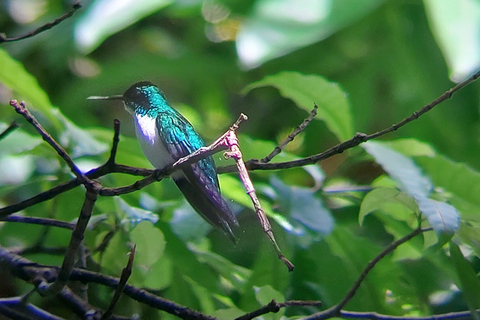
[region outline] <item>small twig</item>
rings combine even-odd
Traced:
[[[120,120],[116,119],[114,121],[114,138],[113,136],[112,146],[109,159],[107,161],[106,165],[108,164],[113,165],[115,164],[115,160],[118,148],[120,131]]]
[[[4,139],[4,138],[14,130],[19,127],[17,123],[14,121],[1,133],[0,134],[0,140]]]
[[[60,156],[67,164],[72,172],[81,183],[87,186],[87,185],[92,183],[80,170],[75,164],[72,159],[63,148],[60,144],[58,144],[36,119],[28,110],[23,102],[19,103],[15,100],[11,100],[9,105],[13,106],[16,112],[21,115],[39,132],[43,139],[45,141],[55,149]]]
[[[289,271],[293,271],[294,266],[282,253],[276,241],[269,221],[263,209],[262,208],[255,191],[253,184],[250,179],[249,174],[242,159],[242,154],[238,144],[238,140],[235,133],[236,127],[232,126],[224,140],[231,150],[225,153],[225,158],[232,158],[236,161],[240,179],[244,185],[247,193],[250,197],[263,230],[274,247],[279,259],[286,265]]]
[[[52,22],[49,22],[32,31],[20,36],[8,38],[5,34],[0,34],[0,43],[17,41],[32,37],[57,25],[61,22],[72,16],[76,11],[82,7],[80,1],[78,1],[73,4],[73,8],[68,12],[64,14],[60,17],[56,19]]]
[[[270,303],[256,310],[241,316],[234,320],[248,320],[253,319],[264,314],[271,313],[277,313],[281,308],[293,306],[308,306],[321,307],[323,302],[317,301],[308,301],[294,300],[288,301],[281,303],[276,302],[274,299]]]
[[[10,215],[12,216],[4,217],[0,217],[0,221],[13,222],[42,225],[46,226],[50,226],[67,229],[73,230],[76,224],[47,218],[42,218],[22,216]]]
[[[275,148],[269,155],[264,158],[260,160],[260,162],[265,163],[267,163],[271,161],[276,155],[280,154],[287,145],[289,143],[294,140],[295,137],[299,134],[304,131],[317,114],[318,107],[315,103],[313,108],[312,110],[309,114],[307,118],[305,118],[301,124],[290,134],[288,136],[281,144],[276,147]]]
[[[424,232],[434,230],[431,228],[424,229],[418,228],[407,235],[393,242],[389,245],[373,259],[368,263],[359,276],[351,288],[342,300],[342,301],[330,308],[321,312],[319,312],[305,318],[302,318],[302,320],[314,320],[327,319],[333,317],[337,317],[341,315],[341,311],[344,306],[353,298],[356,292],[366,277],[369,273],[376,265],[380,261],[386,256],[395,250],[397,247],[413,238],[418,235]]]
[[[133,263],[135,255],[136,245],[131,250],[127,265],[123,270],[120,278],[119,283],[115,291],[114,297],[112,299],[108,308],[100,320],[106,320],[110,319],[114,309],[120,298],[123,292],[129,278],[132,272]]]

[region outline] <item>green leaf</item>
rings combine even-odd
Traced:
[[[13,154],[17,154],[22,152],[31,150],[42,142],[42,139],[38,136],[31,135],[25,131],[21,128],[17,128],[7,136],[4,139],[0,140],[0,155]],[[4,123],[0,123],[0,133],[4,131],[8,126],[8,125]]]
[[[424,175],[418,165],[410,158],[388,147],[383,143],[375,141],[369,141],[362,146],[370,155],[374,157],[376,162],[381,165],[384,170],[397,182],[399,188],[403,191],[415,198],[425,198],[429,196],[433,187],[428,177]]]
[[[130,205],[125,201],[119,197],[116,197],[115,200],[116,203],[119,207],[126,215],[127,219],[121,222],[127,222],[133,225],[134,224],[147,220],[154,224],[157,223],[158,219],[159,219],[157,215],[149,211]]]
[[[212,230],[212,226],[203,219],[201,217],[188,203],[184,198],[181,206],[173,210],[173,215],[169,222],[173,232],[180,238],[185,242],[190,241],[201,238],[205,236]]]
[[[304,236],[306,232],[305,227],[322,235],[325,236],[331,233],[333,229],[334,223],[333,219],[328,209],[323,204],[320,198],[316,197],[314,193],[310,189],[306,188],[286,185],[279,179],[274,176],[270,179],[271,186],[277,191],[276,199],[279,205],[279,211],[283,212],[287,214],[291,223],[295,226],[296,232],[298,236]]]
[[[70,146],[73,150],[72,157],[75,158],[87,155],[97,155],[102,153],[108,150],[109,146],[105,143],[101,142],[94,138],[92,134],[85,129],[81,128],[77,126],[71,121],[67,118],[57,109],[52,113],[63,123],[66,129],[62,132],[61,141],[62,145],[66,146],[66,145]]]
[[[368,193],[364,198],[361,205],[359,215],[359,220],[360,226],[363,222],[365,217],[369,214],[375,211],[380,209],[384,209],[387,204],[391,203],[398,204],[407,209],[406,215],[401,212],[400,211],[401,219],[400,216],[396,215],[394,210],[386,210],[387,214],[391,215],[400,220],[406,221],[412,214],[417,211],[417,205],[414,199],[402,192],[396,189],[392,188],[377,188]]]
[[[149,269],[142,286],[147,287],[153,290],[162,290],[170,286],[172,282],[173,266],[169,258],[164,255],[156,262]]]
[[[466,260],[459,247],[454,243],[450,241],[450,252],[453,263],[456,269],[459,280],[459,286],[470,311],[472,312],[472,316],[476,319],[480,319],[479,315],[476,309],[480,308],[480,280],[468,260]]]
[[[135,264],[138,265],[138,264],[150,267],[160,259],[164,253],[166,242],[162,232],[149,221],[140,221],[130,233],[130,239],[137,247],[137,251],[135,257]]]
[[[432,199],[424,198],[416,199],[420,210],[427,218],[430,224],[434,229],[437,233],[441,232],[443,233],[452,234],[458,230],[459,226],[459,214],[457,210],[452,206],[446,203],[437,201]]]
[[[459,227],[459,215],[456,209],[451,205],[428,198],[433,188],[433,186],[429,178],[423,174],[421,170],[412,159],[387,147],[384,143],[369,141],[363,145],[366,151],[374,157],[377,163],[379,163],[382,167],[397,183],[400,189],[413,197],[416,201],[420,210],[427,218],[429,222],[438,234],[445,233],[451,236]]]
[[[114,236],[110,240],[107,247],[103,254],[101,262],[102,267],[110,271],[110,274],[117,276],[119,276],[124,268],[127,264],[128,258],[128,254],[130,250],[128,243],[130,240],[126,233],[122,231],[116,232]]]
[[[105,39],[123,29],[143,18],[157,11],[173,2],[172,0],[144,1],[140,2],[133,0],[122,1],[116,0],[99,0],[94,2],[88,7],[83,15],[77,20],[75,28],[75,40],[77,45],[83,52],[87,53],[92,51],[102,43]]]
[[[221,256],[213,252],[206,250],[202,250],[196,246],[192,245],[191,248],[194,250],[198,257],[205,261],[206,263],[220,275],[232,284],[235,289],[241,293],[245,292],[247,281],[251,274],[250,270],[234,264],[228,260]]]
[[[0,81],[8,88],[12,90],[19,95],[18,100],[26,100],[28,109],[39,110],[55,128],[58,131],[61,127],[60,123],[53,112],[54,108],[50,101],[48,96],[40,86],[35,78],[26,70],[22,64],[11,57],[4,49],[0,48]]]
[[[455,82],[459,82],[467,77],[480,67],[480,2],[476,0],[448,1],[424,0],[425,7],[431,30],[439,46],[442,51],[450,71],[450,76]]]
[[[316,75],[306,75],[295,72],[281,72],[279,74],[268,76],[261,80],[253,83],[241,90],[244,95],[253,89],[266,86],[272,86],[278,89],[281,95],[294,101],[298,107],[310,112],[316,103],[318,106],[318,118],[323,119],[328,127],[336,136],[341,142],[352,137],[354,132],[349,104],[346,93],[336,83],[330,82],[324,78]]]
[[[237,52],[242,63],[248,67],[256,67],[269,60],[286,54],[294,50],[324,39],[368,13],[381,4],[384,0],[356,0],[354,7],[349,0],[320,1],[298,0],[261,0],[255,2],[253,13],[242,26],[236,38]]]

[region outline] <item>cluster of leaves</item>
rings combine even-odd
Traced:
[[[410,317],[480,308],[480,202],[477,191],[480,187],[479,142],[474,133],[478,130],[478,91],[467,87],[461,94],[401,130],[388,141],[372,141],[326,161],[322,171],[320,164],[279,171],[255,171],[251,174],[283,252],[296,266],[294,273],[288,273],[261,232],[241,183],[234,174],[222,174],[220,178],[224,196],[232,201],[243,229],[237,246],[229,243],[194,213],[169,181],[153,184],[137,192],[120,197],[100,197],[85,237],[93,269],[119,277],[132,243],[138,247],[129,283],[155,292],[182,305],[222,319],[231,319],[275,300],[301,299],[321,300],[326,308],[340,302],[371,259],[377,256],[385,246],[419,228],[433,228],[397,248],[372,270],[345,309]],[[439,42],[450,64],[446,65],[429,31],[442,39],[445,20],[431,1],[425,1],[431,30],[421,4],[364,0],[355,8],[344,1],[323,2],[330,15],[320,23],[295,23],[294,10],[287,25],[284,10],[277,10],[278,15],[267,15],[270,1],[206,1],[192,5],[159,1],[155,7],[134,4],[113,20],[97,15],[114,4],[96,0],[68,27],[51,30],[19,45],[12,43],[0,48],[0,81],[14,99],[24,99],[50,133],[66,148],[82,171],[92,169],[107,160],[112,137],[111,120],[124,114],[85,102],[87,95],[118,94],[136,80],[147,79],[160,83],[172,101],[183,101],[194,106],[175,104],[209,141],[219,135],[241,111],[247,113],[251,123],[241,127],[240,145],[246,160],[265,157],[307,114],[316,102],[319,107],[317,119],[271,162],[290,161],[321,152],[339,141],[350,139],[356,131],[376,131],[400,120],[448,89],[447,66],[452,76],[461,77],[465,71],[457,63],[464,55]],[[0,208],[6,207],[71,179],[69,169],[25,122],[22,126],[0,141]],[[46,249],[67,247],[71,231],[7,222],[0,226],[0,246],[10,248],[38,248],[26,257],[45,265],[61,265],[63,255],[54,256]],[[16,214],[68,221],[77,220],[85,192],[77,188]],[[150,167],[134,138],[126,117],[116,162],[141,167]],[[243,47],[255,34],[283,34],[278,43],[258,39],[267,49],[263,56],[246,56]],[[233,24],[241,26],[236,43],[239,57],[245,65],[258,69],[239,71],[229,40],[218,39],[219,30]],[[125,297],[114,313],[153,318],[156,311]],[[91,284],[90,302],[103,309],[108,305],[113,291]],[[306,307],[289,309],[263,316],[267,320],[309,314],[319,310]],[[120,186],[132,183],[137,178],[126,175],[110,175],[101,179],[103,185]],[[5,102],[0,121],[0,133],[17,117]],[[93,27],[91,42],[80,41],[82,34]],[[22,294],[31,286],[18,282],[17,291]],[[202,34],[217,35],[215,46]],[[231,164],[217,155],[218,166]],[[219,20],[209,15],[215,13],[226,16]],[[76,31],[76,44],[71,40],[72,29]],[[46,1],[54,15],[56,5]],[[232,96],[230,92],[243,92],[243,96]],[[295,49],[300,50],[271,61]],[[310,45],[333,34],[332,38]],[[164,320],[174,316],[162,313]]]

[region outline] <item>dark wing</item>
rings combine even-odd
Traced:
[[[221,195],[215,164],[211,156],[197,162],[182,170],[182,174],[174,174],[173,178],[177,185],[193,208],[206,220],[213,225],[222,228],[232,239],[235,243],[236,239],[232,230],[232,226],[239,225],[230,208]],[[204,141],[195,131],[190,123],[180,114],[174,110],[175,114],[167,113],[160,114],[157,118],[157,129],[167,149],[175,161],[197,150],[205,145]]]

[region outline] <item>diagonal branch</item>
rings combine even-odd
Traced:
[[[38,28],[23,35],[14,37],[10,37],[10,38],[5,35],[0,33],[0,43],[17,41],[32,37],[42,32],[50,29],[73,15],[76,11],[82,7],[80,1],[76,1],[73,5],[71,10],[60,17],[56,19],[52,22],[49,22],[43,25]]]
[[[380,131],[368,135],[364,133],[358,133],[350,139],[334,146],[321,153],[304,158],[292,161],[273,163],[264,163],[256,159],[251,159],[245,163],[248,170],[276,170],[300,167],[316,163],[332,156],[343,152],[348,149],[352,148],[366,141],[378,138],[384,135],[395,131],[407,124],[415,120],[441,103],[449,99],[457,92],[476,80],[480,77],[480,71],[478,71],[462,82],[445,92],[436,99],[397,123]],[[230,172],[236,171],[235,166],[228,166],[224,167],[218,168],[219,173]]]
[[[393,242],[389,245],[373,259],[368,263],[344,298],[336,305],[324,311],[316,313],[301,320],[312,320],[329,319],[329,318],[341,316],[341,311],[344,306],[353,298],[361,284],[369,273],[376,265],[379,262],[386,256],[395,250],[397,247],[413,238],[418,235],[424,232],[434,230],[431,228],[424,229],[420,228],[417,228],[410,233],[403,237]]]
[[[17,128],[18,128],[18,124],[14,121],[1,133],[0,134],[0,140],[4,139],[5,137]]]
[[[23,102],[19,103],[15,100],[11,100],[9,105],[13,106],[16,112],[21,115],[39,132],[43,139],[45,141],[55,149],[59,155],[67,164],[72,172],[76,177],[80,183],[86,185],[91,184],[91,182],[80,170],[75,164],[72,159],[67,153],[61,145],[56,142],[53,138],[43,127],[36,119],[28,110]]]

